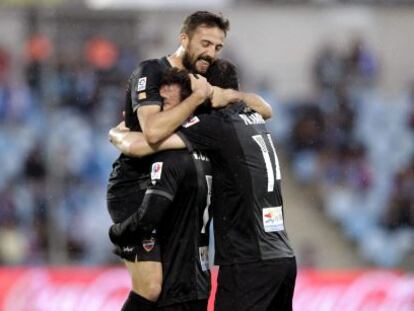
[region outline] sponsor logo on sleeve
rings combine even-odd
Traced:
[[[156,162],[152,164],[151,175],[151,180],[154,185],[156,181],[161,179],[163,164],[163,162]]]
[[[143,100],[147,98],[146,92],[142,92],[138,94],[138,98],[139,100]]]
[[[200,122],[200,120],[197,116],[193,116],[188,119],[187,120],[182,126],[182,127],[187,128],[196,124]]]
[[[265,208],[262,210],[263,218],[263,223],[265,232],[273,232],[280,231],[284,230],[283,216],[282,211],[282,206],[277,206],[279,207],[273,207]]]
[[[146,89],[147,77],[143,77],[139,79],[137,85],[137,90],[138,92],[143,91]]]

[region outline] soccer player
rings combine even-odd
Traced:
[[[142,203],[137,212],[121,223],[112,226],[110,232],[111,240],[115,243],[131,249],[136,245],[137,236],[140,232],[148,235],[157,227],[157,242],[162,251],[163,281],[162,293],[157,302],[157,310],[172,311],[188,311],[206,310],[210,291],[210,278],[208,258],[209,209],[211,192],[212,178],[210,163],[208,158],[200,152],[184,150],[160,152],[151,158],[151,183],[147,189]],[[176,70],[171,70],[164,75],[160,92],[164,100],[164,110],[171,109],[191,93],[191,83],[187,73]],[[145,241],[144,248],[149,249],[155,247],[155,241],[151,239]],[[180,90],[181,85],[186,86]]]
[[[159,142],[170,134],[187,119],[200,104],[210,97],[215,105],[224,105],[237,99],[242,99],[269,118],[271,114],[270,106],[257,95],[214,88],[201,76],[190,76],[193,92],[183,102],[169,110],[162,110],[162,99],[159,92],[161,78],[170,67],[187,68],[196,73],[204,74],[215,60],[223,46],[226,35],[229,28],[229,22],[220,16],[209,12],[199,11],[192,14],[185,19],[179,36],[180,46],[174,53],[166,57],[144,61],[139,66],[132,74],[128,82],[125,109],[125,124],[131,131],[141,131],[150,144],[154,144]],[[138,209],[149,183],[149,172],[152,158],[135,159],[121,154],[118,159],[114,162],[108,185],[107,198],[108,209],[112,219],[116,223],[123,221]],[[148,305],[157,300],[161,290],[162,274],[158,248],[155,235],[144,237],[142,241],[137,241],[136,247],[131,250],[130,246],[119,249],[120,257],[133,259],[125,261],[132,280],[132,289],[123,310],[137,309],[139,305]],[[154,240],[155,246],[149,250],[142,245]],[[123,255],[124,250],[128,253]]]
[[[128,82],[125,109],[125,124],[132,131],[140,131],[151,144],[159,142],[180,126],[192,112],[210,96],[214,105],[219,106],[242,99],[268,117],[272,116],[270,106],[257,95],[214,88],[201,76],[190,76],[193,93],[180,104],[168,110],[162,110],[162,99],[159,91],[161,80],[166,70],[172,67],[187,68],[196,73],[204,74],[217,57],[223,46],[226,35],[229,28],[229,22],[220,16],[209,12],[199,11],[192,14],[185,19],[179,36],[180,46],[175,52],[166,57],[144,61],[139,66],[132,74]],[[155,234],[145,237],[133,247],[130,245],[119,248],[119,255],[124,259],[132,280],[132,289],[128,298],[123,307],[124,311],[137,309],[142,305],[150,305],[158,299],[161,290],[162,274],[158,248]],[[107,198],[108,209],[112,219],[116,223],[123,221],[135,212],[139,207],[150,180],[149,173],[152,163],[150,158],[135,159],[125,155],[122,155],[114,162],[108,185]],[[144,248],[148,241],[154,241],[155,246],[151,248]]]
[[[112,137],[115,144],[121,151],[130,155],[141,156],[166,148],[192,148],[205,151],[211,160],[213,167],[213,176],[214,180],[212,202],[216,246],[215,261],[220,267],[218,278],[218,288],[215,304],[215,311],[239,310],[292,310],[292,301],[296,276],[296,261],[285,230],[281,184],[281,173],[274,143],[261,115],[247,107],[244,103],[240,102],[218,110],[211,110],[207,113],[198,114],[175,134],[157,146],[149,146],[142,135],[114,130]],[[236,89],[238,85],[234,66],[224,61],[218,61],[210,67],[208,78],[211,84]]]

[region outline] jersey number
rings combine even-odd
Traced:
[[[259,146],[263,156],[266,168],[268,181],[267,188],[267,192],[273,192],[274,188],[275,177],[271,158],[268,146],[266,144],[266,140],[267,140],[276,163],[274,164],[276,175],[276,180],[281,180],[281,175],[280,171],[279,162],[273,142],[269,133],[265,136],[261,135],[256,135],[252,136],[253,139]]]
[[[204,234],[206,230],[206,227],[210,217],[209,214],[209,208],[211,203],[212,185],[212,176],[210,175],[206,175],[207,191],[207,195],[206,206],[203,213],[203,226],[201,232],[202,233]]]

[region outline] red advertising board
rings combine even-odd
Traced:
[[[122,268],[107,268],[69,267],[67,268],[0,268],[0,311],[107,311],[120,310],[123,301],[128,294],[130,282],[127,272]],[[405,311],[414,310],[414,275],[384,270],[362,271],[308,271],[299,271],[294,300],[294,310],[299,311]],[[209,310],[213,310],[211,300]],[[212,273],[215,281],[216,273]]]

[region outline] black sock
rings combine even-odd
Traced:
[[[156,302],[154,302],[150,301],[136,293],[132,291],[130,291],[129,295],[122,308],[121,311],[150,311],[155,310],[156,306]]]

